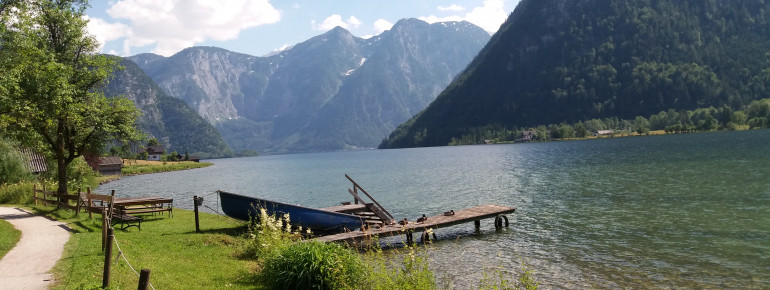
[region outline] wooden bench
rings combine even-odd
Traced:
[[[118,219],[120,226],[121,224],[121,229],[125,230],[127,228],[132,226],[136,226],[139,230],[141,230],[141,226],[142,218],[126,214],[125,214],[116,213],[112,215],[113,226],[115,224],[114,221]]]

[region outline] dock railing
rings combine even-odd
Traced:
[[[366,205],[367,203],[357,195],[359,190],[363,193],[372,201],[375,206],[371,210],[386,222],[391,223],[394,221],[394,217],[381,205],[356,182],[348,175],[346,173],[345,176],[353,185],[353,190],[348,191],[355,197],[355,203],[357,204],[360,202]]]

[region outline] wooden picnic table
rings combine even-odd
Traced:
[[[135,198],[119,198],[114,200],[114,206],[118,213],[125,215],[143,213],[156,213],[169,212],[169,216],[173,218],[173,199],[169,198],[155,197],[139,197]]]

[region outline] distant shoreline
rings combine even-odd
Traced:
[[[119,180],[124,176],[131,176],[169,172],[187,170],[207,167],[215,164],[208,162],[178,161],[152,161],[128,159],[122,159],[124,165],[121,171],[121,176],[116,175],[104,176],[98,177],[100,185],[106,184],[113,181]]]

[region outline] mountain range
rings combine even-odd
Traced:
[[[419,114],[400,126],[381,144],[380,148],[391,148],[447,145],[451,140],[484,128],[499,127],[512,129],[533,127],[539,125],[579,122],[595,118],[648,116],[665,110],[687,110],[709,106],[739,109],[753,100],[770,96],[770,15],[770,2],[745,0],[611,0],[607,1],[523,0],[479,54],[433,103]]]
[[[346,30],[338,27],[278,53],[262,57],[251,56],[212,47],[191,47],[168,58],[150,53],[128,57],[143,70],[166,95],[184,101],[194,112],[216,128],[231,149],[238,151],[246,149],[268,154],[346,150],[375,147],[397,126],[424,109],[474,57],[490,38],[486,31],[468,22],[449,22],[429,24],[418,19],[403,19],[382,34],[366,39],[356,37]]]
[[[116,71],[111,80],[104,89],[105,96],[112,97],[121,95],[132,101],[142,113],[137,122],[137,127],[151,138],[155,138],[169,149],[170,154],[172,150],[182,154],[187,153],[204,157],[221,157],[232,156],[233,153],[213,126],[201,117],[183,101],[169,96],[162,91],[136,64],[127,59],[123,59],[119,62],[122,69]]]

